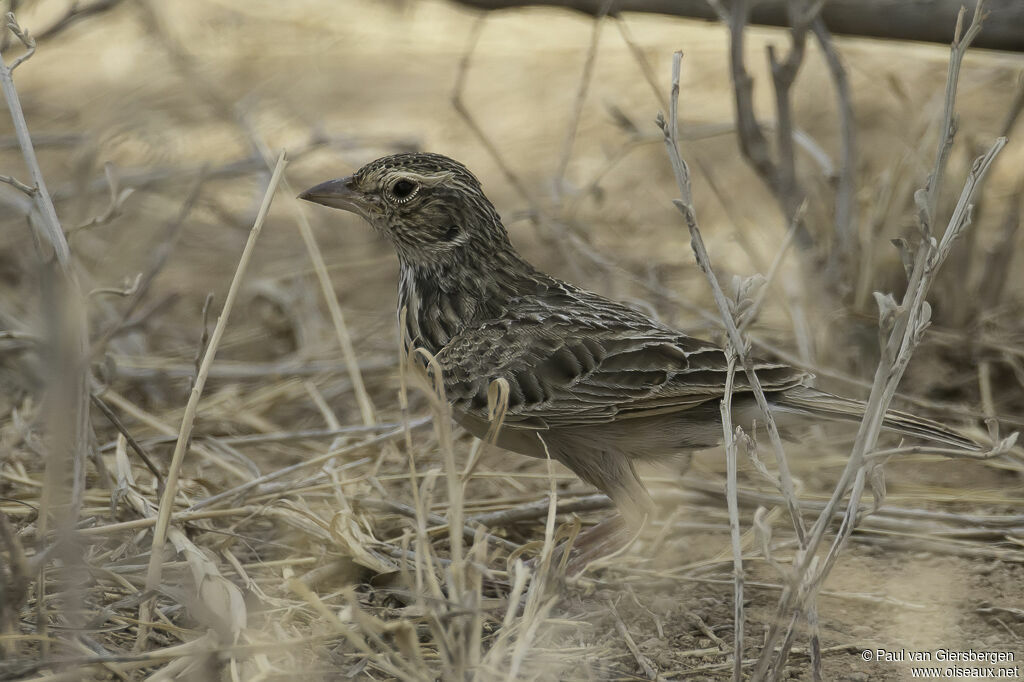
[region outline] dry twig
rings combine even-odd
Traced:
[[[256,243],[269,210],[278,183],[281,179],[286,162],[286,156],[283,150],[278,158],[272,178],[231,282],[220,316],[203,353],[201,363],[186,407],[174,452],[168,469],[166,487],[160,501],[158,519],[154,531],[149,565],[146,580],[147,590],[156,589],[160,583],[164,559],[163,549],[177,492],[178,480],[201,396],[212,364],[224,332]],[[143,601],[139,614],[139,630],[136,642],[137,650],[148,637],[153,600]]]

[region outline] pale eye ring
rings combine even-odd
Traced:
[[[398,180],[391,186],[390,191],[391,196],[399,203],[403,203],[412,199],[419,187],[412,181],[404,178]]]

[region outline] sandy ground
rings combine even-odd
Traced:
[[[663,107],[672,49],[685,51],[680,106],[702,228],[721,278],[765,270],[787,230],[770,196],[742,160],[731,130],[732,104],[725,28],[658,17],[626,16],[625,23],[657,80],[652,89],[614,21],[601,25],[591,80],[574,127],[580,83],[596,27],[585,17],[548,9],[496,14],[484,21],[462,96],[469,110],[527,194],[522,197],[451,104],[452,89],[477,15],[443,2],[184,0],[159,6],[164,29],[188,55],[176,61],[132,5],[80,25],[46,44],[16,77],[32,133],[82,135],[75,146],[41,146],[41,162],[66,227],[103,212],[106,194],[81,190],[109,161],[126,186],[140,186],[115,220],[71,234],[85,289],[116,286],[146,268],[201,166],[215,170],[250,155],[253,142],[296,150],[318,135],[333,142],[293,160],[287,176],[293,190],[345,174],[381,154],[409,146],[449,154],[477,172],[522,252],[544,269],[610,296],[648,306],[666,321],[698,334],[715,334],[700,313],[714,308],[671,200],[676,190],[653,117]],[[604,568],[596,585],[566,584],[536,651],[535,679],[642,679],[646,676],[610,608],[663,679],[723,679],[726,659],[710,632],[731,647],[733,610],[728,526],[722,495],[677,494],[679,477],[665,469],[647,471],[676,526],[654,554],[650,537],[641,541],[620,567]],[[825,680],[908,680],[909,663],[864,661],[862,651],[1011,651],[1024,669],[1024,573],[1019,522],[1013,535],[921,544],[927,529],[858,532],[828,580],[818,604]],[[838,44],[849,70],[858,127],[858,210],[863,234],[877,217],[878,233],[864,238],[876,262],[864,292],[900,287],[903,272],[889,240],[914,230],[909,191],[922,184],[933,155],[948,49],[843,38]],[[267,178],[252,172],[208,181],[145,305],[150,317],[110,345],[111,387],[175,425],[188,388],[170,369],[192,367],[206,292],[222,300]],[[1006,296],[987,318],[995,345],[975,344],[978,328],[963,322],[980,303],[971,296],[1021,180],[1024,145],[1011,137],[977,215],[971,254],[940,281],[933,300],[939,334],[922,347],[903,385],[904,393],[940,406],[928,415],[977,429],[979,359],[991,363],[994,403],[1007,431],[1024,420],[1021,362],[1024,266],[1011,267]],[[787,258],[756,330],[761,337],[824,370],[821,386],[860,396],[864,389],[831,375],[869,379],[877,358],[874,302],[826,289],[816,274],[828,245],[830,189],[808,156],[799,165],[812,199],[807,217],[821,249]],[[339,363],[337,344],[294,224],[294,206],[286,195],[276,202],[218,358],[229,367],[288,361],[293,366]],[[304,207],[326,260],[380,420],[398,420],[395,317],[396,260],[388,247],[348,214]],[[1024,501],[1020,473],[990,464],[920,456],[888,464],[886,506],[978,515],[1018,514]],[[252,380],[214,377],[196,431],[234,434],[322,427],[322,416],[298,379],[286,375]],[[1022,62],[1018,55],[970,54],[962,71],[960,130],[943,205],[951,207],[970,159],[1002,126]],[[40,322],[32,246],[16,209],[8,211],[0,241],[3,316],[31,326]],[[849,452],[850,430],[814,430],[788,450],[806,500],[826,500]],[[467,491],[469,501],[541,499],[547,486],[544,464],[489,451]],[[820,53],[811,49],[795,94],[796,123],[834,159],[838,143],[832,92]],[[747,656],[754,656],[779,595],[780,576],[751,545],[747,578]],[[40,468],[12,425],[32,390],[9,357],[2,378],[12,386],[0,397],[12,461]],[[343,369],[311,374],[340,424],[359,424],[360,412]],[[762,46],[786,44],[785,33],[752,29],[748,49],[759,111],[771,119]],[[722,484],[725,468],[721,451],[700,452],[685,480]],[[263,472],[298,461],[309,452],[253,448],[244,454]],[[288,558],[284,531],[272,527],[259,536],[267,548],[241,550],[262,560]],[[191,485],[215,491],[224,472],[200,460],[186,473]],[[776,559],[792,558],[791,530],[783,514],[774,519]],[[792,679],[811,679],[802,635],[786,675]],[[91,316],[97,328],[115,316],[119,300],[97,296]],[[397,475],[369,493],[408,502],[409,490]],[[520,543],[544,537],[541,520],[508,531]],[[894,184],[908,194],[876,217],[879,196]],[[0,173],[22,173],[17,150],[0,149]],[[314,655],[308,675],[332,680],[330,655]],[[416,444],[423,469],[441,461],[429,438]],[[22,14],[25,26],[44,25],[56,2]],[[8,465],[0,496],[27,499]],[[612,165],[632,137],[615,118],[627,118],[645,138]],[[381,471],[402,473],[405,455],[386,450]],[[768,491],[749,464],[741,463],[741,485]],[[284,578],[270,570],[261,585],[272,596]],[[162,169],[187,169],[146,185],[139,180]],[[326,519],[333,501],[328,497],[307,500]],[[126,422],[141,435],[153,435],[152,425],[133,418]],[[109,425],[96,418],[99,443],[114,437]],[[303,543],[310,556],[323,557],[335,550]],[[529,219],[531,207],[549,217],[537,225]],[[138,379],[147,366],[165,378]],[[566,476],[563,490],[586,491]],[[653,294],[651,284],[680,298]],[[170,445],[154,449],[167,462]],[[460,458],[470,443],[460,435]]]

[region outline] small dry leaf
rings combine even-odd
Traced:
[[[235,642],[247,625],[247,610],[241,589],[221,574],[217,562],[191,541],[179,528],[172,526],[168,530],[168,536],[178,553],[184,557],[192,574],[198,604],[202,605],[202,612],[217,621],[211,625],[231,642]],[[118,484],[112,496],[112,505],[122,501],[143,517],[156,518],[158,509],[134,488],[135,482],[127,452],[127,445],[124,436],[120,434],[115,451],[115,465]],[[192,609],[193,615],[198,616],[198,609]]]
[[[509,382],[504,378],[499,378],[490,382],[487,391],[487,400],[488,418],[490,425],[486,438],[487,443],[495,443],[499,432],[503,424],[508,409],[511,392]]]
[[[1008,452],[1014,447],[1018,439],[1019,433],[1017,432],[1012,432],[1011,434],[1004,438],[993,448],[993,452],[1000,454]]]
[[[761,548],[762,553],[766,560],[774,569],[787,578],[791,575],[791,571],[776,560],[773,555],[771,549],[772,530],[769,518],[769,512],[765,507],[759,506],[755,512],[753,522],[753,528],[757,541]]]
[[[922,305],[920,316],[915,332],[918,342],[926,329],[930,326],[932,310],[930,304],[925,300]]]
[[[759,273],[755,273],[745,278],[744,277],[738,292],[738,300],[743,301],[748,301],[753,302],[766,283],[765,277]]]
[[[730,288],[733,300],[739,300],[743,280],[740,275],[733,275],[730,282]]]
[[[914,266],[914,259],[912,250],[908,242],[903,238],[894,238],[890,242],[898,249],[907,279],[911,278]]]
[[[877,291],[872,293],[879,308],[879,327],[880,331],[883,335],[887,335],[892,329],[895,323],[895,319],[901,309],[891,294],[883,294]]]
[[[917,214],[919,231],[923,238],[927,238],[932,228],[932,217],[928,208],[928,193],[926,189],[922,188],[915,191],[914,196],[914,200],[918,210]],[[929,187],[933,181],[933,177],[929,176],[928,183]]]
[[[229,635],[229,641],[234,642],[247,625],[247,610],[241,589],[221,574],[217,565],[203,550],[190,541],[180,529],[172,528],[168,532],[168,537],[189,565],[199,602],[205,606],[207,612],[218,621],[212,624],[217,631],[225,635]]]

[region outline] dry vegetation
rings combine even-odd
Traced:
[[[785,89],[790,33],[746,28],[746,62],[755,83],[751,103],[767,136],[758,172],[744,162],[736,139],[727,28],[648,16],[595,21],[547,9],[478,16],[439,1],[94,2],[99,12],[63,22],[66,2],[18,2],[18,21],[41,40],[13,77],[57,217],[28,209],[43,205],[11,117],[0,122],[0,174],[29,185],[0,184],[0,679],[572,679],[718,679],[741,673],[800,678],[904,680],[908,665],[862,661],[864,648],[1010,651],[1024,659],[1024,466],[1018,450],[969,460],[906,448],[885,434],[881,446],[849,429],[817,424],[780,456],[760,432],[758,458],[735,444],[737,534],[731,537],[723,450],[700,453],[684,478],[669,467],[645,471],[664,513],[627,551],[568,576],[555,544],[610,514],[607,503],[558,466],[490,449],[450,426],[443,402],[404,371],[394,321],[396,261],[353,216],[299,205],[295,192],[382,154],[411,147],[444,152],[476,170],[526,256],[550,272],[657,312],[665,321],[724,342],[734,312],[754,348],[815,370],[821,387],[867,399],[876,367],[899,364],[887,330],[915,329],[924,308],[901,258],[920,253],[919,207],[937,240],[957,217],[971,217],[930,289],[931,320],[892,404],[942,421],[990,444],[1024,426],[1024,272],[1019,254],[1024,155],[1020,56],[968,51],[960,73],[955,145],[940,164],[948,49],[855,40],[808,40],[786,114],[780,117],[762,47],[777,45],[775,83]],[[679,147],[692,175],[694,206],[712,265],[734,303],[716,306],[672,199],[688,192],[684,165],[671,163],[654,115],[669,111],[672,51],[682,47]],[[975,161],[1001,135],[1009,136],[966,215],[955,206]],[[828,57],[833,47],[845,63],[856,138],[845,137]],[[792,585],[824,568],[820,589],[793,602]],[[734,605],[734,544],[742,549],[743,600]],[[791,654],[772,660],[756,664],[766,637]],[[881,335],[875,291],[894,293]],[[840,530],[850,487],[863,513]],[[8,66],[25,49],[8,33],[2,58]],[[884,405],[886,382],[902,373],[883,372],[871,404]],[[946,182],[914,198],[938,167]],[[825,543],[804,555],[804,533]],[[754,272],[770,280],[760,289],[744,278]],[[742,623],[740,667],[732,653]]]

